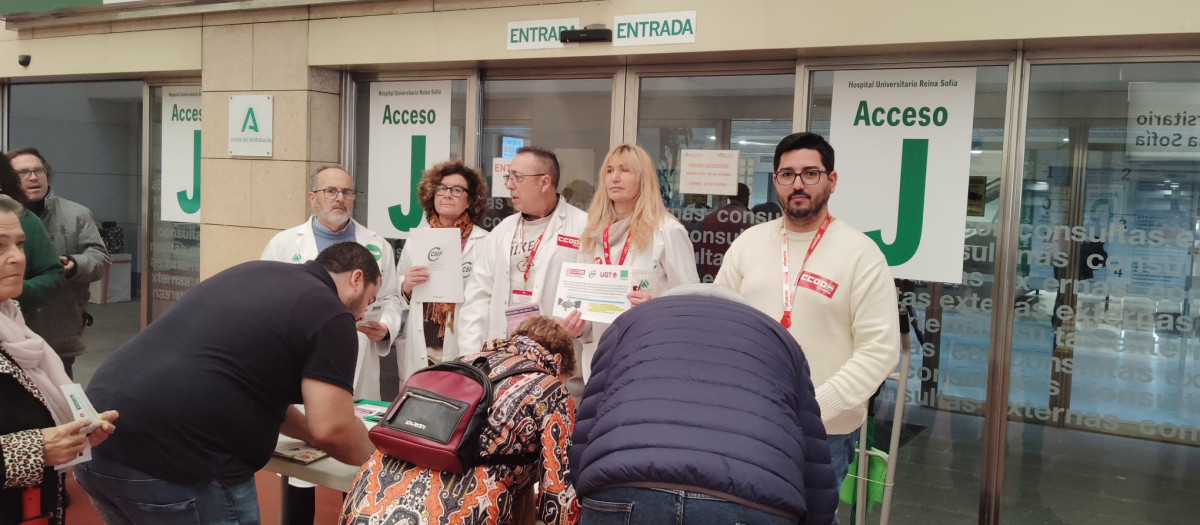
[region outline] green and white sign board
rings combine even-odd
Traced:
[[[368,169],[369,185],[372,195],[368,207],[368,227],[386,238],[408,238],[408,232],[420,225],[423,215],[418,199],[417,187],[425,169],[448,159],[451,136],[451,80],[439,81],[379,82],[371,83]]]
[[[914,69],[835,71],[829,140],[836,152],[837,187],[830,201],[830,214],[867,234],[881,248],[896,278],[961,283],[976,75],[975,68]]]
[[[622,15],[614,16],[613,46],[635,46],[673,44],[694,43],[696,38],[696,11],[673,12],[646,14]]]
[[[511,21],[507,23],[506,46],[507,50],[557,49],[571,47],[577,47],[578,43],[564,43],[560,41],[562,31],[578,29],[580,25],[580,18],[517,21]]]
[[[161,221],[200,223],[201,107],[201,86],[165,86],[163,90],[162,109],[162,167],[160,189]]]
[[[269,95],[230,95],[229,100],[228,143],[230,156],[272,157],[273,133],[272,123],[273,111],[273,97]]]
[[[1129,84],[1126,142],[1126,153],[1131,160],[1194,160],[1200,157],[1200,83],[1190,82],[1134,82]]]

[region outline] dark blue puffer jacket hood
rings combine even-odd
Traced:
[[[620,483],[657,483],[687,485],[725,494],[803,517],[801,523],[831,523],[838,497],[818,405],[804,356],[794,339],[775,321],[750,306],[715,297],[683,295],[655,298],[620,316],[601,337],[579,410],[569,462],[581,496]]]

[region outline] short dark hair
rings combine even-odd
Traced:
[[[48,181],[52,179],[53,175],[53,169],[51,165],[36,147],[27,147],[20,149],[11,151],[6,154],[7,159],[10,161],[16,157],[23,155],[32,155],[39,159],[45,170],[45,176]]]
[[[11,198],[23,206],[28,206],[28,199],[21,187],[20,178],[9,162],[2,162],[0,168],[0,193]],[[6,158],[11,159],[13,155],[10,155]]]
[[[773,162],[773,171],[778,171],[781,157],[787,152],[804,149],[810,149],[818,152],[825,170],[834,171],[834,151],[831,145],[820,135],[809,132],[798,132],[783,138],[775,150]]]
[[[466,213],[473,223],[478,224],[482,221],[487,207],[487,184],[479,172],[469,167],[461,159],[455,159],[440,163],[425,171],[418,187],[418,199],[427,217],[436,215],[434,200],[436,196],[435,187],[440,184],[444,177],[457,174],[466,179],[468,186],[468,205]],[[444,228],[452,225],[443,224]]]
[[[536,146],[526,146],[517,150],[516,155],[525,154],[525,153],[533,155],[543,161],[546,166],[547,172],[551,178],[552,184],[557,190],[560,177],[560,166],[557,157],[554,153],[547,149]]]
[[[365,279],[372,283],[381,283],[381,272],[373,254],[366,248],[356,242],[341,242],[332,245],[321,251],[315,260],[319,265],[332,274],[338,274],[358,270],[362,271]]]

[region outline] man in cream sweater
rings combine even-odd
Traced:
[[[884,256],[870,238],[828,214],[827,203],[837,184],[833,149],[820,135],[799,132],[782,139],[774,154],[774,185],[784,216],[748,229],[731,244],[715,281],[742,294],[751,305],[781,322],[800,344],[808,361],[839,484],[847,473],[848,460],[852,456],[857,430],[866,420],[866,403],[896,364],[899,356],[899,331],[894,280]]]

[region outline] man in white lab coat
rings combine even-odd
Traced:
[[[459,348],[462,355],[477,351],[486,339],[507,337],[509,324],[516,324],[526,317],[552,314],[562,261],[574,261],[579,249],[580,235],[587,222],[587,213],[572,206],[558,195],[559,167],[557,157],[550,151],[535,147],[524,147],[512,160],[504,182],[518,212],[504,219],[488,236],[465,288],[465,300],[458,323]],[[582,331],[583,323],[574,315],[570,318],[576,335]]]
[[[353,241],[367,248],[375,258],[381,270],[381,283],[375,303],[368,307],[363,319],[358,325],[358,348],[354,377],[354,398],[380,399],[380,379],[379,356],[389,355],[393,340],[400,335],[403,307],[398,297],[396,263],[391,245],[380,236],[351,218],[356,194],[353,178],[338,165],[319,166],[310,174],[308,182],[308,199],[313,215],[304,223],[280,232],[266,246],[260,259],[296,263],[301,263],[315,259],[319,252],[330,245],[345,241]],[[292,478],[288,487],[288,503],[283,521],[288,524],[312,525],[315,513],[315,495],[313,485]]]
[[[297,263],[313,260],[322,249],[337,242],[354,241],[367,248],[378,261],[382,275],[382,281],[377,300],[368,310],[363,322],[359,324],[359,348],[355,377],[354,394],[356,398],[380,399],[379,369],[378,357],[388,355],[393,341],[400,333],[403,308],[397,296],[397,280],[395,259],[390,244],[381,237],[351,218],[356,193],[353,180],[346,171],[336,166],[321,166],[310,178],[308,198],[313,214],[306,222],[277,234],[268,244],[260,259]]]

